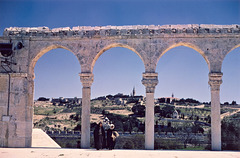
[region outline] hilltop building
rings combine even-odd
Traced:
[[[171,103],[171,104],[175,102],[175,101],[179,101],[181,99],[174,97],[174,93],[172,93],[171,97],[162,97],[157,99],[157,102],[160,103]]]
[[[136,102],[143,104],[144,98],[144,96],[138,95],[140,96],[136,96],[136,91],[134,86],[133,89],[131,93],[129,94],[131,95],[124,95],[123,93],[119,93],[115,95],[112,95],[102,96],[91,100],[108,100],[112,101],[117,105],[124,105],[128,103],[138,103]]]
[[[135,95],[135,86],[134,86],[131,94],[129,95],[132,97],[136,96]]]
[[[179,119],[179,115],[177,111],[178,110],[175,110],[172,115],[172,118],[175,119]]]

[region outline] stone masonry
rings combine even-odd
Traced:
[[[31,147],[33,110],[34,74],[34,68],[36,63],[40,57],[52,49],[61,48],[68,50],[76,56],[81,66],[80,78],[83,86],[82,93],[82,99],[83,103],[82,118],[82,137],[81,144],[82,148],[90,148],[90,109],[91,87],[94,77],[93,73],[93,68],[98,58],[107,50],[114,47],[122,47],[130,49],[140,57],[145,66],[145,70],[142,81],[146,88],[146,122],[145,149],[154,149],[154,93],[155,87],[158,83],[158,74],[155,72],[158,61],[167,51],[175,47],[182,46],[188,47],[193,49],[200,53],[205,60],[209,68],[209,83],[211,90],[212,146],[212,150],[221,150],[220,101],[219,93],[223,75],[221,71],[222,63],[226,55],[234,49],[240,46],[240,25],[202,25],[191,24],[187,25],[166,25],[162,26],[146,25],[124,26],[104,26],[98,27],[83,26],[50,29],[47,27],[25,28],[11,27],[4,30],[3,36],[0,36],[0,43],[12,43],[14,52],[12,56],[8,58],[17,65],[10,64],[10,68],[14,71],[8,73],[0,66],[0,147]],[[19,49],[15,46],[20,42],[23,44],[23,48]],[[0,55],[2,61],[4,57]]]

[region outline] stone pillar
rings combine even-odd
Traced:
[[[93,74],[91,73],[80,73],[80,79],[82,83],[82,108],[81,125],[81,148],[90,148],[90,108],[91,102],[90,104],[91,98],[91,86],[93,82]]]
[[[158,83],[158,74],[156,73],[143,73],[143,76],[142,83],[146,88],[146,107],[145,124],[145,149],[152,150],[154,149],[154,94],[155,88]]]
[[[28,86],[29,85],[27,73],[12,73],[8,74],[4,73],[0,75],[1,80],[0,97],[1,102],[0,105],[0,133],[0,147],[31,147],[32,127],[32,114],[33,110],[28,101],[29,95]],[[10,82],[10,87],[9,84],[9,80]],[[8,100],[9,97],[9,102]]]
[[[27,115],[26,113],[28,124],[29,122],[29,127],[31,126],[31,128],[28,128],[28,133],[30,133],[29,138],[31,138],[26,141],[29,141],[28,146],[28,147],[32,147],[32,135],[33,123],[34,107],[34,84],[35,74],[31,74],[33,75],[28,75],[28,92],[27,103],[28,101],[27,106]]]
[[[221,126],[220,109],[220,86],[222,82],[222,73],[209,73],[209,84],[211,87],[211,138],[212,150],[216,150],[217,151],[221,150]]]

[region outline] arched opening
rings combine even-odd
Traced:
[[[101,55],[96,62],[93,70],[94,76],[94,81],[92,87],[91,115],[91,130],[94,130],[94,123],[101,121],[106,117],[115,125],[115,129],[120,135],[116,144],[115,148],[121,149],[123,148],[144,149],[144,135],[141,131],[145,129],[140,129],[140,125],[144,122],[144,116],[137,118],[132,111],[132,107],[137,104],[141,104],[144,100],[145,89],[141,82],[142,78],[142,73],[145,71],[143,63],[136,53],[126,48],[119,47],[115,47],[108,50],[101,51]],[[135,146],[136,142],[134,132],[137,132],[141,135],[137,138],[143,142],[138,144],[138,146]]]
[[[222,68],[223,76],[222,78],[223,82],[221,86],[221,103],[227,102],[232,103],[232,101],[237,101],[235,102],[240,103],[240,80],[240,45],[239,47],[234,49],[227,55],[223,61]]]
[[[228,53],[223,61],[222,66],[223,77],[222,78],[223,82],[221,86],[220,94],[221,102],[221,109],[222,111],[221,115],[222,123],[221,121],[222,141],[222,149],[225,150],[240,150],[240,144],[238,140],[240,139],[239,135],[240,127],[240,81],[240,45],[238,45],[231,50],[229,54]]]
[[[180,43],[176,43],[172,45],[166,49],[165,49],[161,55],[158,60],[158,62],[160,58],[167,52],[172,49],[180,46],[184,46],[190,48],[191,48],[201,55],[205,60],[208,66],[208,67],[210,71],[210,64],[207,58],[202,50],[195,45],[194,45],[190,43],[182,42],[178,42]]]
[[[208,63],[205,57],[204,59],[200,50],[192,49],[196,47],[186,45],[177,45],[177,47],[170,47],[160,59],[155,72],[158,72],[159,82],[155,91],[155,133],[155,148],[162,149],[187,149],[189,144],[196,147],[195,143],[199,145],[196,145],[202,149],[206,147],[208,142],[200,142],[206,137],[205,135],[210,128],[209,122],[207,122],[210,117],[210,109],[209,105],[210,97],[210,92],[208,84],[208,72],[209,74]],[[174,143],[174,147],[170,145]],[[199,150],[197,147],[195,150]]]
[[[95,57],[92,63],[91,68],[91,70],[92,72],[96,62],[101,55],[106,51],[112,48],[118,47],[125,48],[126,48],[137,54],[141,59],[143,62],[144,64],[144,61],[139,53],[133,48],[127,45],[119,43],[115,43],[108,45],[101,50]]]
[[[60,147],[67,148],[76,148],[80,146],[80,126],[81,103],[82,89],[80,80],[79,76],[79,72],[81,71],[79,62],[74,54],[68,50],[57,47],[49,47],[42,51],[33,61],[35,76],[34,82],[35,86],[34,95],[34,116],[33,118],[34,128],[38,128],[37,130],[33,129],[33,136],[32,147],[57,147],[57,145],[53,143],[45,143],[42,130],[48,134]],[[73,136],[70,138],[66,137],[70,134]],[[39,141],[41,142],[39,145]]]

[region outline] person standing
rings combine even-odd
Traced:
[[[106,144],[105,137],[105,133],[102,122],[99,122],[95,128],[94,131],[94,139],[95,147],[97,150],[102,149],[105,147],[105,142]]]
[[[119,135],[117,131],[114,130],[115,127],[114,124],[111,124],[109,129],[107,131],[107,148],[110,150],[114,149],[114,147],[116,143],[116,139]]]

